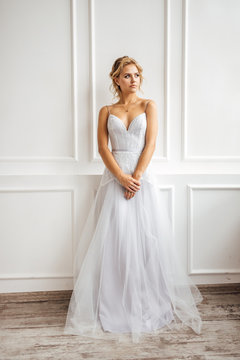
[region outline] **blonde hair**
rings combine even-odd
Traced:
[[[136,60],[128,56],[124,56],[116,59],[112,67],[112,69],[109,75],[112,80],[112,84],[110,86],[110,91],[114,93],[114,97],[118,97],[119,100],[121,93],[120,85],[119,87],[114,80],[115,78],[119,77],[119,76],[123,69],[125,65],[134,64],[137,68],[140,75],[140,83],[139,90],[142,91],[141,86],[144,78],[142,74],[143,70],[141,66],[138,64]]]

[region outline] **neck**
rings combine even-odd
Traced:
[[[130,103],[135,102],[138,98],[136,94],[121,94],[120,98],[119,103],[126,105]]]

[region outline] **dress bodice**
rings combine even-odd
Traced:
[[[145,138],[147,126],[146,112],[143,112],[138,115],[132,120],[127,128],[121,119],[114,115],[109,113],[107,121],[107,127],[109,135],[111,146],[111,151],[116,161],[120,167],[125,173],[129,174],[133,174],[138,162],[140,156],[145,146]],[[105,167],[101,182],[101,186],[105,184],[113,179],[118,180],[109,170],[107,167]],[[146,169],[143,174],[142,178],[151,181],[149,182],[154,182],[154,180],[150,173],[149,169]]]
[[[146,120],[146,113],[144,112],[134,118],[130,123],[127,129],[125,125],[122,120],[113,114],[109,114],[108,119],[107,126],[110,138],[112,148],[112,152],[119,151],[125,151],[141,153],[145,145]]]

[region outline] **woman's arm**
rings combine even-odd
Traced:
[[[120,176],[123,175],[123,172],[116,161],[108,147],[108,139],[107,120],[107,116],[108,114],[107,109],[105,106],[100,109],[99,113],[98,122],[98,129],[97,133],[98,143],[98,151],[102,158],[107,168],[113,173],[115,177],[119,179]]]
[[[107,107],[105,106],[99,110],[98,125],[97,135],[98,143],[98,151],[102,158],[106,166],[113,174],[126,189],[130,191],[136,191],[140,189],[140,180],[133,178],[131,174],[125,174],[119,166],[111,152],[108,147],[108,135],[107,124],[108,114]]]
[[[146,138],[145,146],[139,158],[138,163],[133,174],[133,177],[139,180],[146,169],[150,161],[155,150],[158,130],[157,109],[157,108],[156,104],[154,100],[150,100],[147,106],[146,113],[147,117],[147,121]]]

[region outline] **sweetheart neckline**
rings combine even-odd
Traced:
[[[128,129],[122,120],[117,116],[113,114],[109,113],[108,119],[110,116],[113,116],[119,120],[122,124],[126,131],[128,132],[131,125],[133,121],[141,115],[146,114],[146,112],[143,112],[137,115],[137,116],[133,118],[131,122],[129,124]]]

